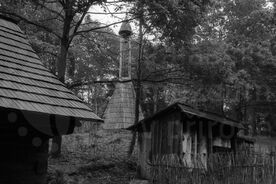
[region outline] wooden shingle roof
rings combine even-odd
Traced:
[[[135,118],[135,93],[134,88],[132,82],[125,82],[123,83],[118,83],[116,84],[114,92],[109,102],[105,112],[104,115],[104,122],[105,122],[103,126],[104,129],[124,129],[134,124]],[[140,111],[139,116],[139,120],[143,120],[143,115],[141,112],[141,108]]]
[[[244,129],[244,126],[240,123],[236,121],[214,113],[205,111],[199,110],[187,105],[180,102],[177,102],[173,104],[149,117],[145,119],[144,119],[137,124],[135,125],[133,125],[127,128],[129,130],[137,130],[145,124],[150,124],[156,119],[164,116],[174,111],[178,111],[182,113],[187,114],[201,118],[205,119],[210,120],[213,122],[222,124],[226,125],[240,129]]]
[[[92,112],[90,108],[86,105],[70,91],[52,74],[45,68],[37,55],[31,47],[21,29],[14,23],[1,17],[0,18],[0,107],[20,110],[25,111],[37,112],[45,114],[51,114],[63,116],[71,116],[79,119],[92,120],[101,120],[97,115]]]

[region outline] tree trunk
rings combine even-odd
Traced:
[[[68,47],[62,42],[61,44],[60,55],[58,59],[58,78],[63,84],[65,80],[66,60],[66,59],[68,51]],[[57,131],[58,135],[54,136],[52,140],[51,155],[55,158],[60,157],[61,153],[62,137]],[[59,122],[54,122],[57,123]]]
[[[141,86],[141,63],[143,56],[143,34],[142,30],[143,22],[143,2],[140,2],[139,5],[140,11],[139,30],[139,53],[137,67],[137,82],[135,90],[136,91],[135,108],[135,120],[134,124],[137,124],[139,121],[140,100]],[[136,141],[137,133],[138,132],[134,131],[132,133],[132,139],[130,143],[128,154],[129,158],[132,154],[135,146]]]
[[[69,18],[65,20],[63,30],[63,35],[60,44],[60,51],[58,59],[57,68],[58,74],[58,78],[63,84],[65,81],[66,62],[69,47],[70,43],[69,38],[71,19],[69,15]],[[57,135],[54,136],[52,141],[52,145],[51,152],[52,157],[57,158],[55,157],[60,157],[61,153],[62,136],[57,131]],[[54,123],[58,123],[60,122],[56,122]]]
[[[66,58],[68,50],[64,45],[61,45],[60,56],[58,60],[58,79],[62,82],[64,83],[65,79],[65,74],[66,62]],[[57,131],[58,135],[54,136],[52,140],[51,155],[55,158],[60,157],[61,153],[62,136]],[[59,122],[54,122],[57,123]]]

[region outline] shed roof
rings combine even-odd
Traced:
[[[150,123],[151,121],[152,120],[157,118],[163,115],[172,111],[178,111],[182,113],[189,114],[195,116],[213,121],[219,123],[227,125],[241,129],[244,128],[243,125],[236,121],[217,114],[210,112],[199,110],[180,102],[177,102],[160,111],[156,113],[152,116],[148,118],[144,119],[137,124],[129,127],[128,130],[135,130],[143,124],[146,123]]]
[[[26,37],[17,25],[8,19],[4,19],[2,15],[0,18],[0,107],[40,113],[74,117],[80,119],[93,120],[102,121],[97,115],[93,113],[91,109],[86,105],[60,82],[49,70],[45,68],[40,59],[31,47]]]

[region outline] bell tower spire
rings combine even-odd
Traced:
[[[132,30],[129,23],[126,19],[122,24],[119,32],[120,38],[120,45],[119,68],[119,82],[116,83],[114,92],[110,99],[104,114],[104,118],[105,122],[103,126],[104,130],[115,130],[124,129],[134,124],[135,118],[135,100],[136,96],[133,84],[131,80],[131,40]],[[143,114],[139,112],[139,120],[143,119]]]

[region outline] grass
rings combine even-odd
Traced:
[[[137,168],[136,163],[137,159],[135,153],[131,158],[127,158],[126,153],[127,142],[129,141],[127,134],[118,135],[110,134],[93,135],[81,134],[76,134],[76,135],[64,137],[62,152],[62,157],[55,159],[49,158],[49,165],[48,169],[49,175],[49,184],[116,184],[128,184],[136,175]]]

